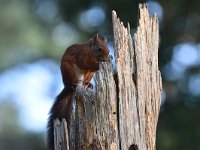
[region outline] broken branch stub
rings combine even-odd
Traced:
[[[129,24],[127,29],[119,19],[114,11],[112,12],[113,22],[114,41],[115,51],[115,58],[117,66],[118,83],[119,93],[119,111],[118,115],[119,121],[119,134],[121,141],[121,149],[129,149],[132,144],[136,145],[139,150],[155,150],[156,129],[160,107],[161,99],[162,86],[161,81],[161,76],[158,67],[158,21],[156,16],[150,17],[148,11],[147,5],[143,4],[139,4],[139,23],[135,34],[134,35],[134,44],[132,41]]]
[[[117,66],[117,72],[114,79],[113,67],[111,61],[102,64],[95,77],[96,87],[96,93],[87,89],[83,86],[78,87],[75,93],[74,92],[72,115],[69,122],[69,131],[65,129],[68,133],[69,140],[67,141],[68,149],[99,150],[155,150],[156,133],[156,129],[160,107],[162,87],[161,80],[161,76],[158,67],[158,21],[156,16],[151,17],[150,18],[146,4],[139,5],[139,17],[138,26],[134,36],[134,43],[130,31],[130,25],[126,29],[113,10],[112,15],[114,38],[114,43],[115,59]],[[58,131],[54,126],[55,132],[62,132]],[[54,139],[58,135],[55,133]],[[65,124],[63,128],[67,128]]]

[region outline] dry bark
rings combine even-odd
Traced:
[[[69,124],[69,141],[67,141],[70,149],[74,149],[115,150],[135,150],[155,150],[156,133],[156,129],[160,107],[162,87],[160,73],[158,67],[158,21],[156,16],[151,17],[149,16],[147,6],[144,4],[139,6],[139,18],[137,30],[134,36],[134,43],[130,33],[130,27],[125,28],[122,22],[117,17],[115,12],[112,13],[113,19],[114,44],[115,52],[115,58],[117,66],[117,74],[114,81],[113,69],[111,61],[108,62],[101,65],[101,69],[97,72],[95,77],[96,85],[96,92],[91,91],[80,85],[75,92],[74,101],[74,108],[71,119],[71,124]],[[58,143],[63,142],[61,139],[61,141],[57,140]],[[58,140],[57,136],[54,137]]]
[[[115,12],[113,12],[113,21],[115,45],[115,54],[117,66],[119,87],[119,127],[121,142],[121,149],[128,149],[132,145],[136,145],[139,150],[151,150],[155,149],[156,129],[160,107],[162,87],[160,73],[158,67],[158,21],[156,16],[150,17],[148,13],[147,5],[139,5],[139,22],[136,33],[134,35],[134,42],[132,45],[132,40],[130,32],[130,27],[126,28],[124,27],[122,22],[118,19]]]
[[[66,121],[65,120],[64,118],[61,123],[57,118],[55,121],[54,119],[54,139],[55,143],[54,141],[55,145],[54,146],[55,150],[69,150],[69,141],[68,134],[69,134]]]

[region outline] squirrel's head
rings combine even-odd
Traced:
[[[109,50],[107,46],[107,41],[106,37],[100,38],[99,37],[97,33],[90,41],[89,44],[92,50],[92,53],[96,58],[98,62],[104,62],[108,60],[109,54]]]

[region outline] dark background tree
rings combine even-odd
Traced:
[[[14,1],[1,0],[0,11],[0,78],[1,85],[0,102],[0,149],[8,150],[13,148],[20,149],[44,149],[44,128],[41,130],[30,130],[23,126],[24,122],[19,119],[24,117],[24,113],[32,111],[22,112],[23,107],[18,104],[26,103],[24,95],[20,97],[20,93],[27,93],[29,92],[18,92],[16,97],[16,89],[27,89],[35,86],[31,85],[27,88],[25,82],[33,79],[25,80],[25,72],[34,68],[31,73],[34,78],[36,73],[41,76],[44,70],[37,70],[35,66],[44,67],[48,73],[48,77],[51,82],[50,86],[42,85],[49,87],[43,91],[45,96],[49,97],[49,103],[52,103],[53,99],[59,92],[58,87],[59,72],[59,61],[62,54],[66,47],[73,43],[85,41],[97,32],[108,37],[109,45],[112,52],[113,42],[113,37],[111,21],[111,11],[115,10],[122,21],[125,23],[130,22],[132,34],[134,34],[137,23],[136,21],[138,8],[138,3],[148,3],[151,15],[156,11],[160,24],[160,36],[159,59],[159,64],[163,80],[163,99],[158,126],[157,137],[157,149],[165,150],[190,149],[199,150],[200,146],[198,142],[200,139],[200,121],[198,116],[200,115],[200,31],[200,11],[199,7],[200,3],[198,0],[176,0],[160,1],[152,0],[144,1],[140,0],[136,1],[130,0],[123,1],[119,0],[102,1],[92,0],[13,0]],[[27,100],[27,106],[34,105]],[[52,76],[52,74],[58,74],[57,76]],[[38,106],[43,105],[37,102]],[[30,124],[34,124],[34,119]],[[14,142],[15,140],[15,144],[9,145]]]

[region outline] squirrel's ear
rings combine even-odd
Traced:
[[[102,39],[102,42],[105,44],[107,44],[107,39],[105,35]]]
[[[93,38],[94,44],[98,43],[99,39],[98,32]]]

